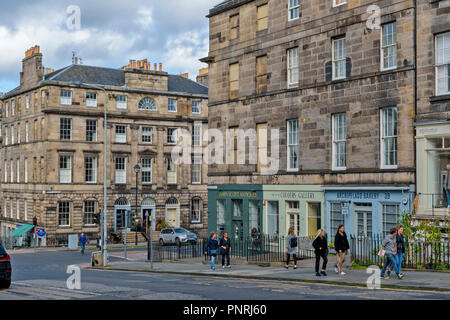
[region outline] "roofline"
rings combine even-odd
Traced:
[[[144,90],[138,89],[132,89],[125,86],[120,86],[102,85],[96,84],[94,85],[102,86],[108,91],[120,91],[134,93],[156,94],[170,96],[189,97],[205,99],[208,99],[208,94],[196,94],[187,92],[167,91]],[[36,86],[15,92],[14,94],[6,94],[0,98],[0,102],[25,93],[47,86],[51,86],[81,88],[87,87],[82,84],[78,84],[67,82],[52,80],[41,80]],[[187,80],[192,81],[201,86],[208,88],[208,87],[201,84],[190,79]],[[172,76],[178,76],[177,74]]]
[[[211,17],[227,11],[241,6],[250,2],[254,1],[256,0],[228,0],[230,1],[223,2],[217,5],[211,9],[210,10],[209,14],[205,17],[210,18],[212,18]]]

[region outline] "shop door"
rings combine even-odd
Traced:
[[[359,237],[367,237],[372,236],[372,208],[371,204],[355,204],[355,235]]]
[[[232,225],[232,236],[231,241],[232,239],[232,245],[234,252],[238,253],[242,253],[244,249],[244,243],[243,234],[244,230],[243,223],[241,220],[233,220]]]

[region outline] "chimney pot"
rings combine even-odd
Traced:
[[[157,63],[154,63],[154,71],[157,71]]]
[[[159,70],[161,73],[162,69],[162,63],[159,63]]]

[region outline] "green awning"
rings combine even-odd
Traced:
[[[30,224],[26,224],[18,228],[9,235],[12,236],[20,236],[24,234],[30,230],[35,226]]]

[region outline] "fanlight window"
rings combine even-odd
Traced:
[[[145,98],[144,98],[139,102],[138,107],[139,110],[148,110],[155,111],[157,110],[156,103],[152,98],[147,97]]]
[[[166,205],[176,205],[178,204],[178,200],[176,198],[172,197],[170,198],[166,201]]]
[[[130,205],[128,199],[124,198],[119,198],[115,201],[115,205],[118,206],[128,206]]]
[[[146,198],[142,201],[141,205],[144,206],[155,206],[155,200],[151,198]]]

